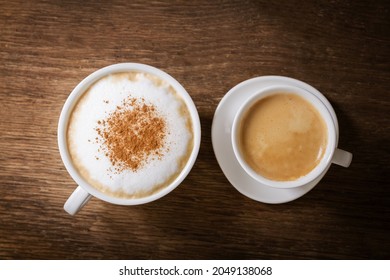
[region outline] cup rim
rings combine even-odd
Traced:
[[[57,137],[60,154],[66,169],[74,181],[81,187],[90,194],[100,199],[110,203],[121,205],[136,205],[151,202],[163,197],[175,189],[187,176],[195,163],[200,147],[201,131],[199,115],[195,105],[190,95],[178,81],[170,75],[164,71],[155,67],[149,65],[138,63],[120,63],[107,66],[94,71],[77,84],[67,98],[62,108],[58,123]],[[91,186],[79,173],[73,164],[68,149],[66,136],[69,119],[73,109],[79,99],[92,84],[107,75],[127,71],[139,71],[155,75],[169,83],[179,94],[185,103],[189,111],[192,122],[193,132],[193,147],[189,159],[180,173],[169,185],[154,193],[148,196],[139,198],[121,198],[108,195]]]
[[[337,137],[335,124],[329,111],[325,105],[319,98],[309,91],[297,86],[277,84],[265,87],[261,89],[256,93],[250,96],[239,108],[234,118],[232,126],[231,140],[234,153],[236,158],[241,166],[247,174],[257,181],[267,186],[278,188],[292,188],[304,186],[315,180],[322,175],[325,170],[330,166],[336,146],[336,139]],[[283,92],[295,94],[301,96],[316,108],[326,124],[327,128],[328,143],[324,154],[319,164],[307,174],[295,180],[289,181],[278,181],[269,179],[255,172],[246,162],[241,154],[238,142],[238,132],[240,128],[240,122],[249,108],[256,102],[268,96],[278,93],[279,92]]]

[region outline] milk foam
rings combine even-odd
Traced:
[[[82,176],[92,185],[101,191],[117,197],[144,197],[167,185],[175,179],[188,159],[192,145],[192,131],[190,115],[184,102],[169,84],[152,75],[138,72],[112,74],[105,77],[93,84],[81,98],[72,113],[68,129],[68,146],[73,161]],[[158,159],[151,159],[139,169],[135,171],[128,169],[117,172],[110,160],[101,148],[101,141],[97,141],[99,136],[96,130],[99,121],[107,118],[127,98],[143,99],[149,103],[154,105],[160,116],[165,119],[167,130],[164,146],[165,153]]]

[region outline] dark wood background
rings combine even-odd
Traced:
[[[154,1],[1,1],[0,7],[0,259],[390,259],[389,108],[390,56],[390,6],[388,1]],[[63,211],[63,204],[76,186],[63,166],[57,146],[57,124],[61,109],[69,93],[85,77],[99,68],[119,62],[140,62],[160,68],[175,77],[190,93],[199,111],[203,133],[199,157],[187,179],[169,195],[153,203],[131,207],[112,205],[93,198],[74,218]],[[255,202],[238,193],[228,182],[215,159],[211,142],[211,125],[215,109],[226,92],[235,85],[247,79],[264,75],[285,75],[305,81],[322,91],[335,108],[340,124],[340,147],[354,153],[354,160],[348,170],[334,165],[316,188],[301,198],[286,204],[272,205]]]

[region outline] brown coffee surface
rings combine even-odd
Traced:
[[[258,101],[253,105],[249,109],[243,118],[240,130],[240,148],[245,160],[256,173],[269,179],[279,181],[288,181],[295,180],[307,174],[317,166],[323,156],[327,145],[327,128],[325,122],[316,108],[303,98],[293,93],[276,93],[276,94],[266,97]]]

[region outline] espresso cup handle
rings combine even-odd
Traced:
[[[349,167],[350,163],[351,165],[352,157],[353,157],[352,153],[345,151],[341,149],[336,148],[331,162],[344,167]]]
[[[64,210],[71,215],[75,215],[87,202],[91,199],[92,195],[85,191],[82,187],[78,186],[71,195],[68,199],[64,205]]]

